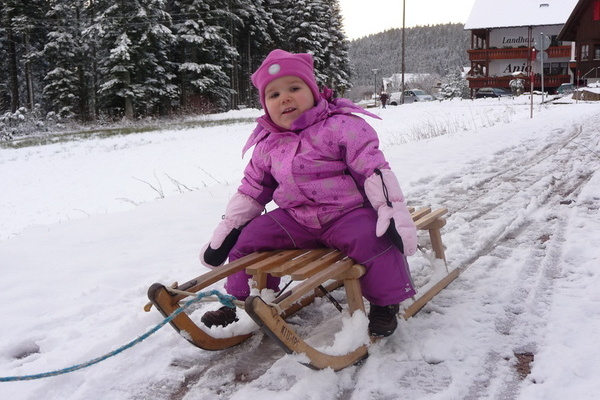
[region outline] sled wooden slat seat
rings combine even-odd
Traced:
[[[303,254],[277,267],[270,270],[269,273],[274,276],[279,277],[290,275],[293,271],[297,271],[297,269],[306,265],[313,261],[314,261],[331,252],[331,249],[324,248],[322,249],[315,249],[309,251],[301,250]],[[254,274],[251,269],[247,269],[248,274]]]
[[[188,294],[172,293],[171,289],[161,284],[153,284],[147,293],[151,301],[163,315],[168,316],[179,307],[179,302],[191,294],[198,292],[236,272],[243,270],[252,277],[256,289],[266,288],[267,276],[286,277],[295,283],[269,303],[259,296],[250,296],[245,303],[246,311],[258,325],[288,353],[302,353],[308,357],[307,365],[315,369],[328,368],[338,370],[355,363],[367,356],[367,345],[362,346],[343,355],[328,355],[307,344],[284,319],[313,302],[316,297],[329,296],[329,292],[342,286],[345,290],[348,311],[351,315],[356,311],[366,312],[359,281],[366,268],[337,250],[323,248],[306,250],[297,249],[257,252],[217,268],[175,288]],[[186,313],[180,313],[170,324],[189,341],[198,347],[209,350],[216,350],[234,346],[246,340],[251,334],[222,338],[212,337],[209,329],[197,326]],[[428,231],[431,246],[436,258],[446,261],[440,230],[446,223],[447,208],[410,210],[417,229]],[[419,296],[404,312],[404,318],[408,318],[416,313],[432,298],[459,275],[458,267],[438,283]]]

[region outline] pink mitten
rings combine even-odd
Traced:
[[[261,214],[264,207],[257,202],[252,198],[237,191],[230,200],[227,206],[223,220],[217,226],[209,243],[204,246],[201,251],[200,256],[201,263],[210,268],[222,265],[227,258],[229,252],[235,243],[241,231],[241,228],[253,219]]]
[[[409,256],[415,254],[417,247],[417,234],[415,225],[404,201],[404,197],[395,174],[389,169],[376,170],[374,174],[365,180],[365,191],[367,196],[373,207],[377,210],[378,216],[376,228],[376,234],[379,238],[387,232],[390,237],[401,249],[405,255]],[[398,244],[397,240],[397,234],[401,239]]]

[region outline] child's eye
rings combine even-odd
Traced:
[[[277,97],[279,94],[278,92],[274,92],[270,94],[269,97],[269,98],[273,99]]]

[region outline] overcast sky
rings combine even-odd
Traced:
[[[448,23],[453,22],[466,23],[475,0],[345,0],[339,0],[344,23],[346,36],[351,40],[371,34],[381,32],[387,29],[402,27],[402,15],[403,1],[406,1],[406,28],[418,25],[431,25]]]

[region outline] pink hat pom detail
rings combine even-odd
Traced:
[[[320,97],[318,86],[314,74],[314,66],[312,54],[304,53],[299,53],[295,54],[282,50],[278,49],[272,51],[265,59],[261,65],[251,77],[253,85],[259,90],[261,103],[265,111],[264,91],[267,85],[275,79],[285,76],[296,76],[300,78],[307,84],[311,91],[316,103]]]

